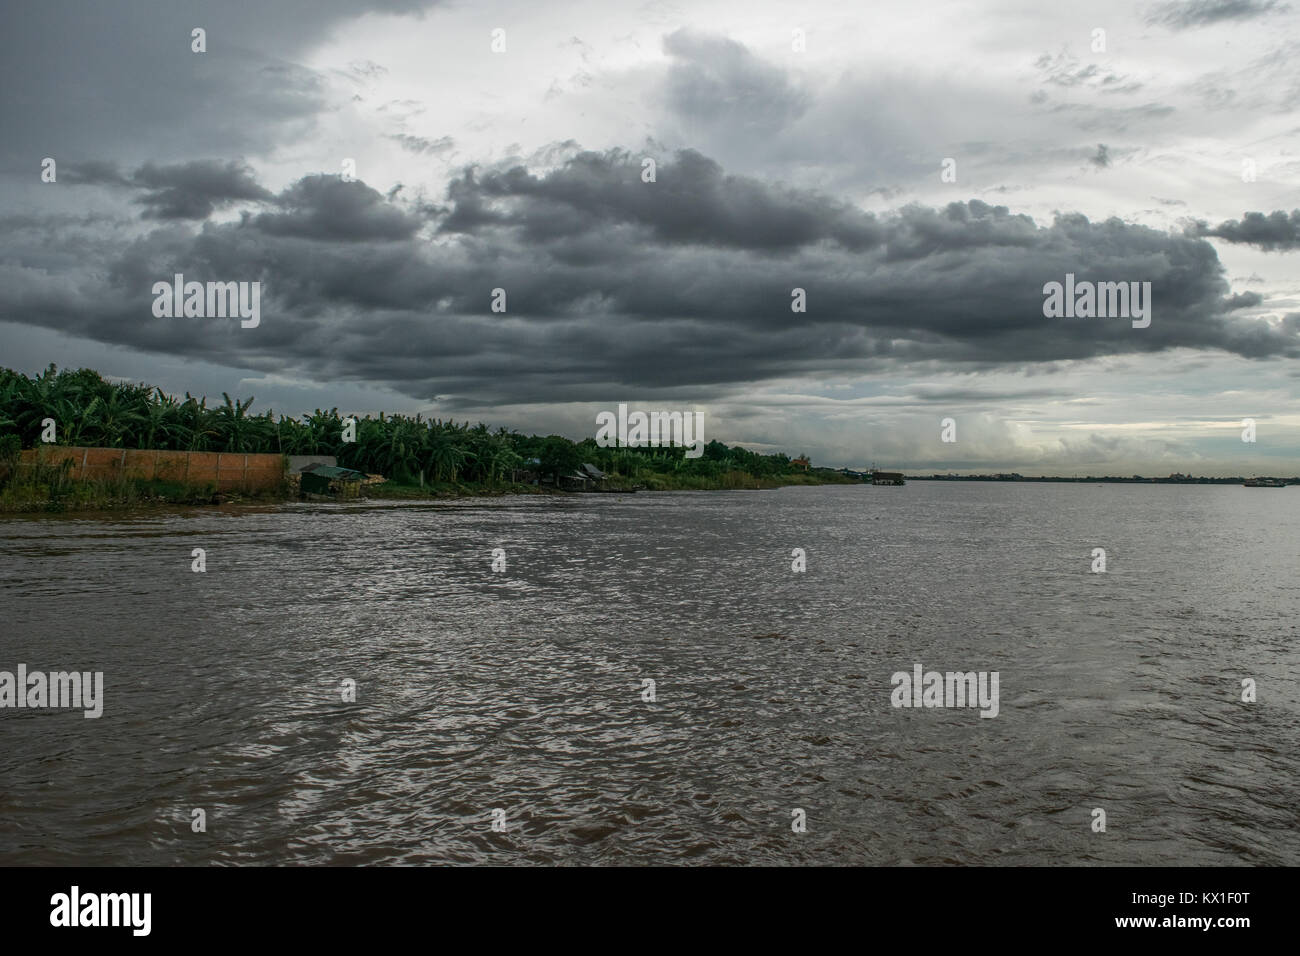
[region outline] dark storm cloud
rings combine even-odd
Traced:
[[[1266,215],[1261,212],[1248,212],[1238,221],[1225,221],[1213,228],[1203,221],[1195,224],[1189,231],[1191,235],[1218,238],[1230,242],[1254,245],[1266,251],[1286,251],[1300,249],[1300,209],[1294,209],[1289,215],[1281,209]]]
[[[952,203],[942,209],[913,205],[907,206],[887,225],[883,259],[887,262],[928,260],[948,252],[954,252],[964,248],[1003,249],[1029,248],[1034,245],[1039,230],[1029,216],[1012,214],[1005,206],[991,206],[979,200],[972,200],[967,203]]]
[[[642,183],[639,158],[616,152],[581,154],[542,174],[513,165],[464,173],[449,190],[447,210],[412,207],[336,177],[307,176],[274,199],[279,211],[193,228],[169,224],[97,255],[76,275],[52,275],[53,238],[31,228],[0,250],[0,316],[107,342],[243,368],[386,385],[414,397],[448,396],[447,407],[517,402],[607,401],[621,394],[690,394],[702,402],[753,382],[784,377],[899,370],[910,363],[944,362],[984,368],[1170,349],[1222,350],[1249,357],[1300,356],[1300,330],[1229,314],[1256,301],[1232,294],[1210,243],[1114,220],[1095,223],[1078,214],[1059,215],[1049,226],[977,199],[936,208],[909,206],[879,220],[827,196],[726,174],[707,158],[685,151],[659,165],[657,183]],[[151,285],[179,271],[192,281],[262,281],[262,324],[254,331],[220,320],[153,318]],[[1068,271],[1079,280],[1152,282],[1152,326],[1134,330],[1126,319],[1047,319],[1042,312],[1044,283],[1063,280]],[[492,289],[506,289],[508,312],[491,313]],[[791,312],[791,290],[806,290],[808,311]],[[420,229],[433,216],[441,228]]]
[[[1099,168],[1108,168],[1111,164],[1108,148],[1105,144],[1098,144],[1096,153],[1090,158],[1090,162]]]
[[[284,212],[266,213],[256,216],[255,227],[268,235],[358,243],[377,241],[410,239],[421,228],[422,220],[387,201],[385,197],[360,181],[344,181],[338,176],[314,175],[302,178],[275,198],[275,202]]]
[[[216,210],[240,202],[255,202],[278,207],[278,211],[262,213],[256,217],[257,227],[268,234],[350,242],[408,239],[422,226],[422,220],[403,211],[375,190],[359,181],[344,182],[339,176],[313,175],[302,178],[277,196],[259,185],[251,168],[239,161],[198,160],[169,166],[146,164],[129,175],[122,175],[113,163],[91,162],[74,165],[65,178],[68,183],[83,185],[107,185],[145,191],[133,201],[146,207],[142,218],[168,220],[205,220]],[[386,198],[394,199],[401,187],[397,185]]]
[[[309,123],[325,105],[323,79],[292,61],[294,57],[329,33],[340,21],[373,12],[414,13],[433,6],[433,0],[269,0],[255,3],[201,0],[121,0],[111,3],[86,3],[81,0],[42,0],[38,3],[6,3],[0,40],[0,156],[9,165],[22,167],[45,155],[69,162],[88,156],[108,157],[132,164],[148,159],[164,163],[198,154],[228,156],[268,148],[294,124]],[[207,31],[207,53],[191,51],[191,30],[199,26]]]
[[[133,174],[133,182],[150,190],[136,201],[146,206],[145,217],[157,219],[205,219],[217,208],[239,201],[268,200],[272,195],[257,183],[251,169],[237,161],[223,163],[213,160],[201,160],[165,167],[147,164]]]
[[[1224,301],[1224,311],[1234,311],[1240,309],[1257,307],[1263,304],[1263,296],[1258,293],[1248,291],[1242,293],[1238,293],[1228,296]]]
[[[74,185],[100,185],[141,190],[145,193],[133,201],[146,207],[142,217],[149,219],[204,220],[216,210],[240,201],[267,201],[273,195],[257,183],[252,169],[240,161],[196,160],[184,163],[163,166],[147,163],[129,175],[122,173],[116,164],[104,161],[89,161],[70,164],[63,175],[63,182]]]
[[[1228,21],[1243,21],[1253,19],[1272,12],[1288,10],[1290,5],[1271,0],[1180,0],[1177,2],[1166,2],[1157,4],[1148,12],[1147,22],[1154,25],[1163,25],[1175,30],[1188,29]]]
[[[471,232],[490,225],[520,227],[525,238],[543,241],[592,233],[593,228],[620,224],[643,228],[654,241],[672,244],[695,243],[756,250],[788,250],[827,238],[854,250],[878,244],[884,236],[874,216],[817,194],[772,186],[751,178],[726,175],[717,163],[691,149],[657,166],[655,183],[642,183],[641,160],[624,153],[582,154],[540,178],[521,166],[479,175],[471,172],[453,182],[448,192],[455,209],[442,225],[444,232]]]

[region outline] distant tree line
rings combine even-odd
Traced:
[[[343,442],[346,417],[335,408],[295,417],[251,413],[253,398],[235,400],[223,392],[222,403],[209,407],[207,399],[186,394],[182,401],[148,385],[110,382],[91,369],[58,371],[53,364],[35,378],[0,368],[0,454],[16,455],[18,450],[41,444],[44,419],[54,420],[56,445],[299,455],[333,455],[344,466],[402,481],[501,483],[522,469],[552,475],[570,474],[583,463],[591,463],[607,473],[631,479],[653,475],[714,479],[733,473],[772,479],[794,473],[789,456],[781,454],[763,455],[715,441],[707,443],[700,458],[687,459],[683,448],[601,448],[592,437],[577,443],[561,436],[526,436],[514,431],[399,414],[356,417],[355,442]]]

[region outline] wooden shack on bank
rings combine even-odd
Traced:
[[[342,467],[316,464],[306,466],[301,473],[301,489],[303,493],[344,498],[359,498],[362,482],[368,477],[362,472]]]

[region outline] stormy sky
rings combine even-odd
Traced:
[[[255,410],[407,411],[580,438],[595,435],[595,413],[618,405],[704,411],[706,438],[813,457],[818,464],[1037,474],[1297,474],[1300,452],[1300,8],[1269,0],[1086,4],[1074,11],[1043,2],[470,4],[396,0],[276,0],[5,3],[0,52],[0,364],[33,374],[51,362],[194,394],[256,396]],[[154,317],[152,286],[178,273],[193,281],[261,282],[261,322]],[[1077,280],[1151,283],[1151,326],[1116,318],[1045,318],[1043,285]],[[1255,444],[1240,441],[1244,418],[1258,423]],[[940,441],[944,418],[956,421],[956,443]],[[505,289],[505,312],[492,311],[493,289]],[[806,312],[792,311],[793,289],[804,289]]]

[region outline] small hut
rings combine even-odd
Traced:
[[[368,477],[360,471],[341,467],[324,465],[310,465],[302,472],[301,485],[302,493],[324,495],[346,498],[359,498],[361,484]]]

